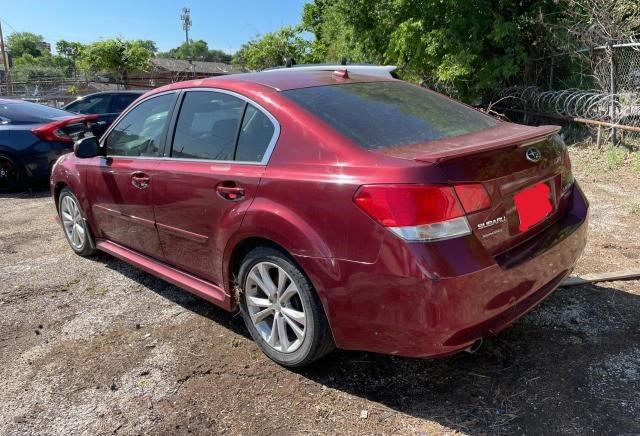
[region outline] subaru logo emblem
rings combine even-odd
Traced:
[[[541,157],[541,153],[539,149],[536,147],[531,147],[526,150],[525,155],[526,159],[532,162],[536,162],[540,161]]]

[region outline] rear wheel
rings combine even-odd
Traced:
[[[329,326],[322,306],[310,283],[303,273],[287,255],[279,250],[269,247],[258,247],[247,254],[241,266],[239,275],[242,292],[240,304],[243,318],[250,334],[266,355],[279,364],[290,367],[297,367],[307,365],[333,350],[334,346]]]
[[[0,192],[14,192],[23,189],[25,185],[25,175],[22,166],[12,158],[4,154],[0,154]]]
[[[96,251],[94,241],[78,201],[72,190],[65,186],[61,192],[58,201],[58,209],[61,223],[66,237],[69,244],[76,254],[83,256],[88,256],[93,255]]]

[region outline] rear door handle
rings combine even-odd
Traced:
[[[131,182],[133,186],[139,189],[146,189],[149,187],[150,183],[150,177],[146,174],[142,172],[136,172],[131,175]]]
[[[239,200],[245,196],[245,188],[235,185],[236,184],[231,185],[224,182],[217,185],[216,190],[221,197],[228,200]]]

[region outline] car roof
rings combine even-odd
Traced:
[[[274,70],[253,73],[235,74],[175,83],[156,89],[153,93],[174,89],[190,87],[214,87],[226,84],[231,85],[228,87],[240,86],[244,83],[250,83],[265,86],[277,91],[282,91],[294,89],[331,85],[364,82],[372,82],[395,81],[391,76],[375,76],[352,73],[348,66],[340,69],[342,71],[347,70],[348,78],[344,78],[334,74],[335,71],[298,69]]]
[[[288,71],[298,71],[302,70],[319,71],[333,71],[347,69],[353,73],[376,76],[393,77],[392,72],[396,70],[397,66],[387,65],[355,64],[344,65],[340,64],[301,64],[288,67],[277,67],[265,69],[261,72]]]

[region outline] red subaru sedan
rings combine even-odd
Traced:
[[[572,175],[567,151],[554,126],[530,127],[500,121],[432,91],[390,78],[352,74],[348,69],[339,71],[271,71],[176,83],[149,92],[133,103],[98,141],[90,137],[76,143],[74,153],[61,157],[52,172],[51,187],[62,227],[72,249],[84,257],[102,250],[231,311],[239,308],[252,338],[271,359],[285,366],[302,366],[337,348],[422,357],[442,356],[472,347],[482,338],[500,332],[547,297],[573,268],[585,245],[588,203]]]

